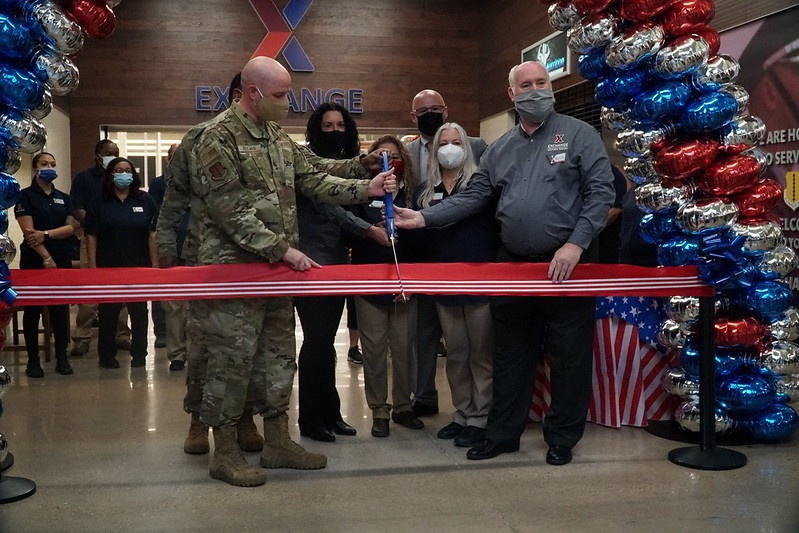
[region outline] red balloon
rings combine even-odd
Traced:
[[[728,196],[742,192],[752,186],[758,180],[760,167],[756,159],[750,156],[742,154],[736,154],[720,158],[703,171],[696,181],[696,187],[707,196]]]
[[[776,181],[772,179],[765,179],[756,183],[751,187],[734,198],[734,203],[738,206],[741,217],[759,217],[768,213],[777,207],[782,200],[783,196],[783,187]]]
[[[595,14],[604,11],[612,4],[614,0],[572,0],[572,3],[579,12],[583,14]]]
[[[746,317],[734,319],[730,318],[720,317],[715,319],[716,345],[731,348],[746,346],[755,346],[766,333],[765,327],[753,317]]]
[[[620,12],[621,16],[625,19],[633,21],[642,21],[649,20],[666,10],[672,4],[672,0],[622,0]]]
[[[107,5],[104,0],[70,0],[66,12],[67,16],[80,25],[85,35],[91,38],[104,38],[109,36],[113,33],[116,23],[116,19],[114,13]]]
[[[6,328],[11,321],[12,317],[13,317],[14,311],[6,305],[4,303],[0,308],[0,332]],[[5,339],[3,337],[3,342]]]
[[[683,180],[700,171],[715,161],[718,151],[719,143],[708,138],[700,138],[687,140],[677,140],[673,141],[657,153],[653,160],[654,167],[665,179]]]
[[[694,29],[692,32],[702,37],[710,45],[709,57],[712,57],[718,54],[720,47],[720,36],[718,32],[710,27],[705,25],[706,26],[700,26]]]
[[[675,0],[669,8],[662,14],[662,24],[665,31],[669,34],[673,36],[695,33],[697,28],[707,25],[713,18],[715,14],[715,8],[713,0]]]

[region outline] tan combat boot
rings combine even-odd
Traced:
[[[288,417],[285,413],[275,418],[264,419],[264,446],[260,461],[260,465],[265,468],[320,469],[326,467],[327,459],[325,455],[308,452],[299,445],[291,440],[288,428]]]
[[[265,483],[266,476],[258,469],[248,463],[242,455],[236,443],[235,426],[214,427],[213,432],[215,447],[209,471],[211,478],[220,480],[235,486],[247,487],[258,486]]]
[[[190,454],[207,454],[210,450],[208,435],[208,426],[201,422],[198,414],[195,413],[191,415],[191,421],[188,435],[184,442],[184,452]]]
[[[264,440],[258,432],[255,424],[253,421],[253,412],[251,408],[245,408],[243,413],[236,426],[237,441],[241,450],[247,452],[257,452],[263,449]]]

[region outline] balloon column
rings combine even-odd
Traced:
[[[579,73],[595,83],[595,98],[602,107],[602,124],[617,133],[616,148],[626,157],[625,172],[637,184],[636,203],[645,213],[639,229],[643,238],[658,246],[658,260],[662,266],[698,264],[703,279],[717,288],[716,344],[717,391],[716,432],[742,428],[761,441],[788,439],[799,429],[799,416],[788,404],[799,400],[799,311],[791,306],[792,290],[779,280],[798,266],[795,251],[781,244],[781,224],[772,211],[782,199],[782,185],[761,177],[766,169],[765,155],[757,148],[764,140],[766,128],[761,119],[748,113],[748,93],[735,83],[740,67],[735,58],[719,54],[720,35],[708,25],[716,12],[713,0],[544,0],[552,27],[567,32],[569,47],[579,55]],[[698,298],[672,297],[667,303],[668,319],[660,325],[658,340],[665,346],[681,350],[680,367],[670,369],[662,380],[666,390],[685,399],[674,416],[684,430],[699,431],[698,380],[698,354],[693,341],[693,325],[698,317]]]

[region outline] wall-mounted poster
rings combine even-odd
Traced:
[[[568,75],[571,73],[571,55],[567,43],[566,33],[562,32],[556,32],[526,48],[521,53],[521,61],[536,61],[545,65],[550,75],[551,80],[555,80]]]

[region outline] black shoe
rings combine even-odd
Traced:
[[[311,427],[301,427],[300,432],[301,436],[307,437],[313,440],[323,442],[334,442],[336,439],[332,432],[321,426],[313,426]]]
[[[55,368],[56,372],[62,375],[72,375],[74,372],[67,358],[63,356],[63,358],[57,360]]]
[[[454,446],[470,448],[477,446],[485,440],[486,430],[483,428],[479,428],[475,426],[467,426],[464,431],[454,438]]]
[[[416,402],[412,404],[412,408],[413,414],[418,417],[425,416],[430,416],[438,414],[439,410],[438,406],[434,405],[425,404],[420,402]]]
[[[515,441],[497,442],[487,439],[480,444],[470,449],[466,455],[469,460],[481,460],[494,458],[501,454],[515,452],[519,450],[519,443]]]
[[[339,435],[350,436],[354,436],[357,434],[357,430],[342,420],[338,420],[331,425],[329,429],[334,433]]]
[[[349,348],[347,357],[349,362],[357,364],[363,364],[363,359],[362,354],[357,346],[354,346]]]
[[[462,433],[466,428],[462,425],[456,422],[452,422],[441,429],[437,434],[437,438],[442,439],[453,439]]]
[[[175,359],[177,360],[170,361],[169,370],[172,371],[180,371],[184,369],[185,363],[184,361]]]
[[[372,436],[380,438],[387,437],[390,435],[389,423],[388,419],[380,418],[374,418],[371,432]]]
[[[572,461],[572,450],[568,446],[554,445],[550,445],[546,457],[546,463],[553,465],[565,465]]]
[[[396,412],[392,413],[392,419],[394,422],[404,426],[410,429],[420,429],[424,428],[424,423],[420,420],[417,417],[412,411],[404,411],[402,412]]]
[[[33,378],[43,378],[44,374],[43,370],[38,360],[35,364],[29,363],[27,364],[25,372],[26,376]]]
[[[103,368],[110,369],[115,369],[120,368],[119,362],[115,358],[111,359],[99,359],[99,366]]]
[[[131,368],[144,367],[146,364],[146,358],[142,356],[143,357],[133,357],[130,364]]]
[[[154,342],[154,347],[157,348],[165,348],[167,345],[166,339],[162,337],[158,336],[156,336],[156,338]]]

